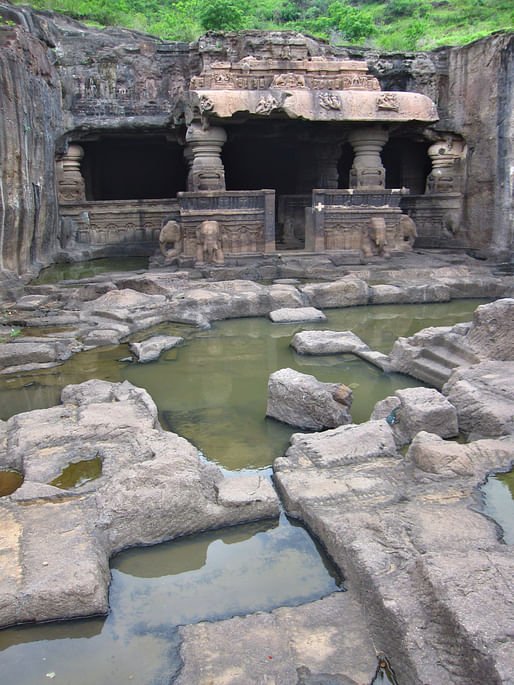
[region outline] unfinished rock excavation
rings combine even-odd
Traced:
[[[162,355],[189,346],[188,337],[148,330],[161,324],[184,324],[206,332],[216,320],[268,317],[274,329],[295,324],[289,346],[302,359],[325,355],[359,357],[382,374],[405,373],[420,385],[399,390],[378,402],[365,422],[353,423],[352,406],[360,390],[283,367],[269,378],[267,416],[297,428],[284,454],[274,460],[272,479],[258,472],[229,478],[186,439],[162,427],[153,397],[136,385],[93,379],[63,388],[59,405],[15,414],[0,423],[0,469],[20,472],[21,486],[0,499],[0,626],[108,614],[111,556],[128,547],[158,543],[203,531],[286,514],[302,523],[322,545],[345,580],[345,590],[307,604],[179,627],[180,685],[272,683],[287,685],[372,683],[382,662],[392,666],[398,685],[506,685],[514,682],[513,555],[498,524],[484,515],[478,487],[490,473],[511,470],[514,459],[514,277],[512,273],[512,34],[498,33],[463,47],[400,55],[332,46],[293,32],[208,34],[196,43],[172,43],[127,30],[89,28],[60,15],[2,2],[0,32],[0,385],[21,377],[30,383],[77,354],[129,342],[130,358],[145,372]],[[301,329],[326,320],[328,309],[397,304],[419,304],[486,297],[469,322],[427,328],[397,340],[389,354],[371,347],[351,330]],[[44,284],[32,280],[46,265],[131,256],[149,257],[148,267]],[[78,487],[55,485],[67,468],[85,462],[98,472]]]

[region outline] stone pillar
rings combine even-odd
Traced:
[[[461,191],[460,164],[460,159],[464,156],[465,146],[463,142],[448,138],[445,140],[440,140],[429,147],[428,154],[432,161],[432,170],[427,178],[426,194],[453,193]]]
[[[348,139],[354,151],[355,155],[352,167],[350,171],[350,188],[355,189],[375,189],[385,188],[385,170],[382,164],[380,153],[388,138],[388,132],[384,129],[380,127],[368,127],[354,130],[349,134]]]
[[[315,187],[321,189],[337,189],[339,177],[338,170],[338,163],[341,151],[341,145],[337,143],[323,143],[316,146],[316,156],[318,168],[318,172]]]
[[[193,190],[193,178],[192,173],[193,155],[193,151],[191,146],[185,146],[184,149],[184,156],[186,163],[188,172],[187,175],[187,191],[192,192]]]
[[[225,176],[223,164],[221,158],[221,149],[227,138],[225,130],[219,127],[212,127],[204,129],[200,123],[193,122],[188,128],[186,134],[186,144],[185,159],[192,157],[192,161],[188,184],[192,191],[206,191],[225,190]]]
[[[80,170],[81,161],[84,155],[83,148],[75,144],[70,144],[65,154],[57,163],[57,168],[56,172],[57,178],[57,190],[59,202],[80,202],[85,201],[85,183]]]

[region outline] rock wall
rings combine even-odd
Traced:
[[[55,140],[62,130],[63,116],[59,75],[52,63],[51,39],[36,15],[15,9],[6,11],[0,6],[0,16],[13,23],[0,27],[0,167],[0,272],[24,273],[33,264],[48,259],[56,245],[58,218],[58,210],[55,189]]]
[[[54,162],[56,153],[63,152],[72,132],[74,141],[92,133],[117,130],[164,133],[175,140],[180,139],[182,123],[187,114],[184,94],[191,75],[200,72],[204,63],[222,59],[238,60],[249,54],[265,55],[273,35],[253,31],[240,34],[210,34],[191,44],[163,41],[137,32],[111,28],[103,30],[88,28],[68,18],[4,2],[0,4],[0,48],[0,105],[3,117],[0,123],[0,273],[27,274],[39,264],[51,261],[60,249]],[[440,49],[431,53],[386,54],[354,48],[335,48],[310,38],[305,39],[310,54],[367,59],[372,72],[377,76],[383,89],[423,92],[437,102],[441,119],[428,133],[434,140],[449,132],[464,136],[468,146],[465,186],[465,222],[472,248],[506,256],[512,249],[512,113],[514,109],[512,92],[513,34],[499,33],[461,48]],[[298,39],[297,34],[290,34],[291,43]]]

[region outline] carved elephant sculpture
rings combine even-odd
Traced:
[[[221,245],[221,231],[219,221],[208,220],[201,223],[196,232],[197,246],[196,265],[200,265],[206,263],[211,263],[220,265],[224,263],[224,257]]]
[[[180,225],[176,221],[170,220],[162,228],[159,235],[159,245],[161,254],[164,256],[166,264],[172,264],[177,261],[180,254],[183,248],[182,233]],[[171,248],[167,247],[171,244]]]
[[[387,242],[387,228],[383,217],[373,217],[369,220],[367,230],[361,235],[361,255],[364,257],[380,256],[389,257],[390,253]]]

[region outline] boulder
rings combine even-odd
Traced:
[[[142,363],[157,360],[163,351],[171,349],[184,342],[184,338],[176,336],[162,335],[157,335],[138,343],[134,342],[129,343],[129,348],[136,357],[139,362]]]
[[[354,353],[358,350],[370,349],[360,338],[350,331],[341,331],[341,332],[326,330],[319,331],[303,331],[295,334],[290,344],[293,349],[299,354],[310,355],[326,355],[348,353]]]
[[[467,344],[482,358],[505,361],[514,361],[514,298],[504,298],[495,302],[477,307],[474,314],[472,324],[466,337]]]
[[[447,477],[468,476],[481,480],[486,471],[503,468],[511,460],[514,453],[514,436],[507,436],[497,439],[484,439],[465,444],[444,441],[440,436],[421,430],[414,439],[407,454],[407,458],[413,461],[418,468],[426,472],[443,475]]]
[[[470,367],[456,369],[452,374],[443,388],[443,392],[456,408],[458,416],[459,428],[462,432],[477,436],[491,437],[508,434],[514,432],[514,390],[512,382],[514,375],[514,362],[486,361]]]
[[[297,372],[292,369],[286,368],[271,374],[268,384],[268,401],[266,415],[288,424],[302,428],[316,430],[351,423],[351,416],[349,410],[353,398],[350,389],[335,383],[323,383],[317,380],[314,376]]]
[[[306,296],[311,304],[316,307],[323,308],[346,307],[350,306],[363,305],[368,303],[368,286],[366,282],[360,279],[350,278],[345,277],[329,283],[318,283],[308,284],[300,288],[301,292]]]
[[[320,310],[313,307],[301,307],[299,308],[284,308],[275,310],[270,312],[269,315],[270,320],[274,323],[309,322],[327,321],[325,314]]]
[[[274,465],[275,471],[279,471],[298,468],[310,468],[314,466],[321,469],[356,463],[366,460],[396,457],[397,453],[391,428],[384,419],[362,423],[341,426],[334,429],[310,434],[295,433],[291,436],[290,444],[285,457],[275,460]]]
[[[387,398],[381,402],[377,403],[371,416],[372,420],[385,418],[392,428],[397,446],[407,445],[418,432],[422,430],[439,435],[444,438],[454,437],[458,434],[457,413],[455,407],[437,390],[429,388],[418,387],[402,389],[395,392],[395,396]]]

